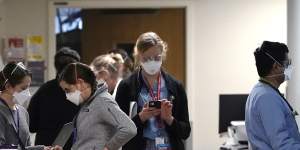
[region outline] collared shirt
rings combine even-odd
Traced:
[[[159,123],[156,117],[153,117],[149,119],[145,128],[144,129],[143,134],[144,132],[144,137],[147,138],[147,142],[146,149],[148,150],[152,150],[154,147],[155,149],[155,138],[158,137],[162,137],[164,138],[166,143],[164,144],[169,144],[169,138],[164,125],[161,129],[157,126]],[[153,99],[147,89],[146,84],[143,84],[143,86],[139,94],[138,101],[139,108],[140,107],[142,107],[151,100]],[[161,75],[161,84],[160,99],[167,99],[168,97],[168,91],[166,86],[165,81]],[[155,82],[152,88],[153,90],[153,94],[156,95],[157,95],[158,89],[157,82]]]
[[[115,99],[117,91],[119,85],[122,80],[122,78],[118,78],[118,80],[114,89],[112,95],[115,101]]]
[[[255,85],[250,94],[247,100],[245,114],[247,136],[251,146],[252,150],[300,150],[300,136],[296,122],[292,112],[287,104],[281,96],[275,90],[265,83],[260,82]]]

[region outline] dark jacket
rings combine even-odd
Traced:
[[[169,135],[172,147],[172,150],[185,150],[183,141],[189,137],[191,130],[189,120],[187,98],[186,93],[184,88],[181,83],[180,83],[175,79],[168,74],[162,70],[162,74],[165,80],[166,84],[169,94],[169,100],[172,100],[173,104],[172,115],[173,113],[174,120],[171,126],[166,125],[166,129]],[[137,71],[129,77],[121,82],[118,88],[116,96],[116,100],[120,107],[125,113],[129,114],[129,106],[131,101],[138,101],[138,96],[144,83],[141,75],[141,71]],[[138,130],[137,135],[125,145],[123,146],[122,150],[141,150],[145,149],[146,141],[143,136],[143,132],[144,126],[148,123],[144,123],[143,124],[138,114],[132,118],[132,119],[136,125]],[[138,112],[140,112],[142,108],[138,107]]]
[[[29,126],[30,132],[37,132],[35,142],[36,145],[52,145],[53,142],[64,124],[72,121],[74,116],[78,113],[79,107],[75,105],[66,99],[65,93],[59,85],[58,80],[54,78],[54,80],[49,81],[41,86],[37,92],[32,97],[29,105],[28,110],[30,120],[30,124]],[[71,141],[70,139],[64,148],[64,150],[70,149],[71,145]]]

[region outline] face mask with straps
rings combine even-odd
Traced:
[[[74,104],[78,106],[83,100],[82,95],[81,97],[81,93],[80,91],[76,89],[74,92],[72,92],[66,93],[66,96],[67,100],[68,100]],[[75,64],[75,69],[74,67],[75,73],[75,77],[76,83],[78,79],[77,76],[77,66],[75,62],[74,66]]]
[[[285,64],[283,65],[272,56],[268,53],[266,52],[264,52],[265,54],[275,62],[280,65],[280,66],[284,68],[284,73],[276,74],[268,76],[266,77],[275,77],[280,76],[284,74],[284,80],[287,81],[291,79],[292,72],[293,68],[291,64],[291,60],[290,62],[289,60],[286,67]]]

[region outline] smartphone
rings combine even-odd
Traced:
[[[149,103],[149,107],[152,107],[160,109],[161,107],[161,101],[150,101]]]

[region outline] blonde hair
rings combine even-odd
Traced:
[[[168,49],[167,44],[167,43],[162,40],[156,33],[152,32],[147,32],[142,34],[138,37],[138,38],[135,45],[134,50],[135,63],[135,67],[138,67],[140,62],[138,55],[145,52],[150,48],[154,46],[159,46],[161,48],[162,52],[162,57],[164,61],[166,58],[166,54]]]
[[[117,77],[118,75],[118,65],[123,62],[123,60],[121,56],[120,57],[115,54],[104,54],[106,55],[101,55],[95,58],[90,65],[93,71],[100,71],[104,70],[104,69],[108,71],[113,75]]]

